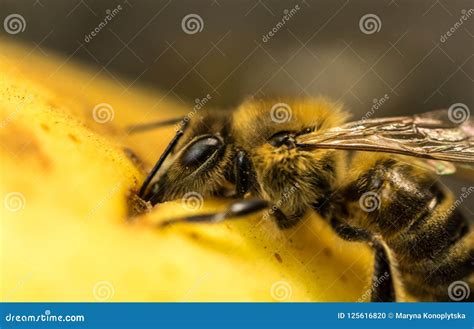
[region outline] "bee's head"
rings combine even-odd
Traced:
[[[250,99],[243,103],[235,112],[233,116],[233,132],[238,142],[245,146],[246,144],[250,146],[260,145],[264,144],[274,136],[282,132],[288,132],[292,134],[300,134],[305,131],[314,130],[321,130],[340,125],[345,121],[345,114],[342,112],[340,104],[333,103],[323,98],[311,98],[309,99],[268,99],[260,100]]]
[[[205,112],[201,114],[195,114],[181,139],[158,172],[153,183],[143,198],[154,204],[183,197],[188,193],[195,193],[202,197],[211,196],[226,183],[225,172],[231,162],[233,151],[232,145],[229,144],[226,126],[226,122],[216,115]]]
[[[255,169],[260,188],[265,197],[276,202],[286,198],[285,203],[291,206],[301,205],[316,201],[317,197],[322,196],[330,190],[339,166],[338,158],[341,152],[330,150],[305,150],[296,145],[296,137],[317,130],[323,130],[340,125],[346,120],[340,105],[332,103],[324,99],[305,99],[287,100],[251,100],[244,103],[235,113],[233,119],[233,132],[237,144],[248,150]],[[289,196],[286,191],[291,190],[296,185],[299,191]]]

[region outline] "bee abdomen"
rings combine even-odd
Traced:
[[[453,283],[461,282],[470,292],[473,288],[474,233],[467,220],[458,209],[453,206],[453,197],[449,191],[443,191],[436,183],[431,189],[436,197],[424,211],[408,226],[386,240],[387,244],[396,256],[399,271],[402,276],[405,287],[409,293],[423,300],[454,300],[450,294],[450,287]],[[469,292],[464,301],[472,297]]]
[[[469,232],[469,226],[461,212],[456,209],[447,214],[436,212],[436,209],[426,211],[411,225],[402,230],[396,235],[388,240],[394,251],[398,253],[403,253],[404,259],[408,262],[417,262],[423,259],[438,259],[446,253]]]
[[[383,240],[390,251],[390,258],[396,264],[398,273],[406,292],[419,300],[432,301],[454,301],[461,300],[452,294],[453,286],[460,285],[466,292],[462,302],[474,298],[474,231],[471,224],[459,209],[459,202],[455,200],[453,194],[438,183],[436,177],[422,167],[390,157],[379,155],[372,157],[372,167],[365,160],[366,170],[359,172],[355,180],[351,181],[345,191],[346,198],[352,202],[350,209],[354,212],[362,210],[359,216],[351,215],[349,223],[366,229]],[[364,203],[368,200],[373,203]]]

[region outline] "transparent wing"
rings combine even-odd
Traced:
[[[297,142],[299,146],[311,148],[324,148],[371,151],[395,153],[425,158],[459,163],[474,166],[474,123],[469,118],[469,112],[462,123],[447,110],[438,110],[418,115],[377,119],[370,119],[348,123],[343,126],[299,136]]]

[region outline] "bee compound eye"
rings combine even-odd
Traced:
[[[275,147],[280,147],[284,145],[286,145],[289,149],[296,147],[295,142],[294,135],[291,133],[286,131],[282,131],[275,134],[268,139],[268,143]]]
[[[181,157],[181,161],[183,165],[193,167],[198,166],[204,163],[223,146],[223,142],[219,138],[212,136],[206,136],[195,141],[190,145],[185,150]]]
[[[268,140],[269,143],[273,146],[278,147],[283,145],[288,140],[289,136],[289,132],[283,131],[281,132],[279,132],[271,136]]]

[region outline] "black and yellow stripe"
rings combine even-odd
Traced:
[[[435,301],[450,301],[449,286],[456,281],[464,281],[469,287],[471,292],[464,301],[472,300],[474,296],[474,232],[468,220],[455,205],[453,194],[441,184],[433,174],[418,166],[413,160],[380,154],[374,155],[358,155],[354,160],[364,159],[358,167],[354,165],[353,179],[345,189],[345,197],[353,203],[349,207],[353,210],[349,221],[352,225],[362,227],[379,237],[389,249],[392,262],[392,266],[396,266],[406,293],[420,300]],[[367,212],[357,208],[356,203],[369,190],[379,196],[380,205],[375,211]]]

